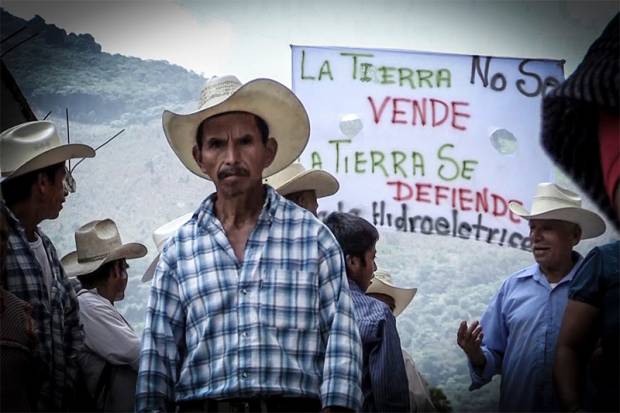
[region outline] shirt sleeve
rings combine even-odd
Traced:
[[[64,284],[66,292],[65,304],[64,308],[65,314],[64,321],[65,329],[64,329],[67,360],[66,373],[68,377],[72,382],[76,380],[78,369],[78,354],[83,350],[84,335],[80,321],[79,312],[79,305],[77,297],[69,281],[65,278]],[[63,277],[65,271],[61,269]]]
[[[573,300],[580,301],[599,308],[603,305],[605,286],[604,288],[603,265],[603,258],[599,248],[594,248],[586,257],[576,273],[570,285],[569,292],[569,298]]]
[[[341,250],[333,236],[325,226],[319,234],[319,245],[321,256],[321,260],[319,264],[320,324],[323,340],[326,344],[321,388],[320,392],[323,407],[336,406],[357,410],[361,407],[362,394],[361,387],[362,363],[362,345],[353,311],[352,301],[349,289]]]
[[[395,318],[391,313],[386,313],[384,319],[378,323],[376,332],[377,340],[376,345],[369,354],[369,370],[374,401],[377,411],[394,412],[409,412],[409,395],[408,382],[399,337],[397,332]]]
[[[173,248],[166,248],[161,256],[155,274],[148,304],[139,365],[139,370],[136,388],[136,412],[157,411],[174,411],[175,407],[174,387],[177,380],[184,354],[185,320],[185,312],[179,295],[179,286],[174,267],[169,263],[176,262],[172,253]]]
[[[79,297],[80,303],[80,316],[84,327],[85,341],[87,347],[110,363],[117,365],[129,365],[137,372],[140,347],[140,339],[115,308],[103,302],[93,293],[84,293]]]
[[[507,341],[508,331],[503,318],[502,307],[503,300],[506,283],[504,283],[497,294],[494,296],[481,319],[481,325],[484,336],[481,348],[486,360],[485,366],[482,370],[474,368],[472,364],[468,361],[471,380],[470,390],[475,390],[490,382],[493,376],[501,373],[502,363]]]

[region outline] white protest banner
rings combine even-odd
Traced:
[[[563,80],[563,61],[543,59],[523,59],[387,50],[300,46],[292,46],[293,89],[307,109],[311,123],[311,139],[300,160],[307,167],[323,169],[335,175],[342,187],[336,195],[320,201],[321,210],[353,211],[376,225],[407,232],[442,235],[469,239],[529,250],[527,223],[509,211],[508,202],[513,201],[529,206],[537,184],[552,179],[552,165],[539,145],[540,107],[543,94]]]

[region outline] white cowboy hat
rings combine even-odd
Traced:
[[[374,271],[374,277],[371,282],[371,283],[366,292],[367,295],[372,293],[388,295],[394,299],[395,307],[392,314],[396,317],[408,306],[413,299],[417,291],[417,288],[404,288],[393,286],[390,273],[380,270]]]
[[[569,222],[576,224],[581,228],[582,234],[581,239],[594,238],[604,233],[606,227],[605,223],[599,215],[581,207],[581,199],[579,195],[554,183],[538,183],[537,190],[532,202],[531,211],[529,211],[519,204],[515,202],[510,202],[509,207],[512,212],[527,220],[534,219],[540,219],[557,220]]]
[[[121,259],[126,259],[139,258],[145,256],[147,252],[146,247],[139,243],[132,243],[122,244],[120,236],[116,224],[110,219],[92,221],[80,227],[75,233],[76,250],[64,256],[61,261],[66,273],[70,277],[74,277],[92,273],[103,265],[109,262]]]
[[[269,136],[277,141],[278,147],[274,161],[262,172],[265,178],[283,169],[299,157],[308,142],[310,127],[308,116],[304,107],[292,91],[278,82],[268,79],[255,79],[243,85],[236,77],[231,76],[209,78],[201,94],[200,109],[196,112],[185,115],[176,114],[169,111],[164,111],[162,118],[165,135],[172,149],[184,165],[193,173],[203,178],[210,179],[200,168],[193,157],[192,150],[195,144],[198,127],[205,119],[222,113],[239,111],[251,113],[263,119],[269,128]]]
[[[317,198],[320,198],[335,194],[339,188],[339,184],[336,178],[326,171],[315,169],[306,170],[300,163],[293,163],[283,170],[265,179],[264,183],[271,185],[277,192],[284,196],[296,192],[308,190],[315,190]]]
[[[95,156],[95,151],[89,146],[82,144],[62,144],[54,124],[48,121],[34,121],[25,123],[9,128],[0,134],[0,165],[1,171],[0,182],[7,179],[16,177],[21,175],[75,158],[90,158]]]
[[[161,226],[154,230],[152,236],[158,252],[157,256],[152,260],[142,278],[141,281],[146,282],[152,279],[165,243],[169,238],[177,232],[180,227],[188,221],[192,217],[193,213],[188,213],[169,222]]]

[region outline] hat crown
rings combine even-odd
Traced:
[[[75,233],[75,239],[77,251],[78,262],[87,262],[101,259],[108,255],[113,250],[122,246],[121,238],[116,225],[113,221],[109,219],[92,221],[79,228]]]
[[[282,185],[305,171],[305,169],[302,164],[298,163],[293,163],[283,170],[267,178],[263,181],[268,184],[277,189]]]
[[[162,252],[164,243],[185,223],[192,217],[193,213],[188,213],[173,220],[164,224],[153,231],[152,237],[158,251],[158,252]]]
[[[200,96],[200,102],[199,111],[216,105],[224,101],[242,86],[242,84],[237,77],[230,75],[225,76],[214,76],[207,80]]]
[[[531,215],[542,213],[564,208],[581,208],[581,197],[574,192],[553,183],[540,183],[537,187],[536,193],[533,199],[531,210]]]
[[[0,162],[2,175],[8,175],[33,158],[53,148],[62,145],[54,124],[48,121],[33,121],[14,126],[4,131],[0,135]]]

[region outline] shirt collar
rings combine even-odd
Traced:
[[[21,237],[25,242],[29,242],[26,236],[25,228],[19,219],[7,205],[4,201],[0,201],[0,208],[4,210],[8,222],[7,223],[15,228]],[[36,226],[35,231],[36,235],[43,240],[38,226]]]
[[[545,276],[540,269],[540,266],[537,264],[533,264],[520,272],[515,278],[522,278],[531,277],[541,283],[544,279],[547,283]],[[573,278],[577,269],[583,258],[577,251],[571,251],[571,257],[574,263],[573,267],[571,269],[568,274],[561,279],[558,283],[570,282]]]
[[[263,222],[271,222],[276,214],[278,207],[284,200],[273,188],[268,185],[263,185],[265,193],[265,200],[260,214],[258,220],[257,225]],[[218,193],[214,192],[207,197],[201,204],[197,211],[194,214],[192,218],[196,220],[198,227],[206,229],[217,221],[214,209],[214,204]]]
[[[361,289],[356,282],[351,279],[347,277],[348,282],[350,291],[353,292],[360,294],[364,294],[364,293]]]

